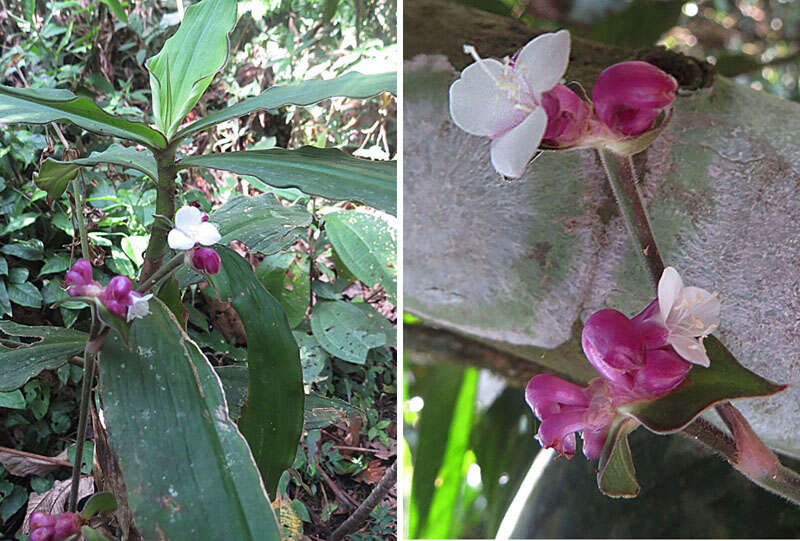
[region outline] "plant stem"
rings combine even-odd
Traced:
[[[636,252],[643,266],[648,272],[653,286],[656,287],[664,270],[664,265],[637,186],[638,181],[632,157],[623,157],[605,149],[597,151],[605,169],[608,180],[632,237],[636,240]]]
[[[715,407],[733,434],[732,438],[704,419],[698,418],[682,431],[686,434],[698,440],[718,453],[754,483],[772,492],[782,495],[794,503],[800,505],[800,475],[782,465],[774,454],[758,437],[738,410],[729,401]],[[637,186],[638,181],[632,157],[623,157],[607,150],[597,150],[606,172],[608,180],[636,246],[636,251],[644,268],[648,271],[652,284],[656,288],[665,268]]]
[[[180,252],[171,259],[164,265],[161,267],[149,278],[140,286],[136,290],[138,293],[143,294],[156,285],[161,280],[183,264],[185,257],[185,252]]]
[[[176,143],[172,143],[167,149],[154,151],[156,157],[158,177],[157,181],[156,214],[171,220],[175,217],[175,192],[176,186],[175,181],[178,169],[175,163],[175,150]],[[160,267],[167,248],[167,237],[170,227],[165,218],[157,217],[153,223],[150,238],[146,252],[142,269],[139,279],[140,284],[146,282]]]
[[[91,343],[91,338],[84,351],[84,368],[76,445],[72,473],[72,480],[70,489],[69,508],[69,512],[76,512],[79,485],[80,481],[82,459],[87,426],[89,405],[91,398],[91,390],[94,377],[95,359],[95,355],[90,352],[89,343]]]
[[[83,191],[81,185],[83,183],[78,181],[78,175],[72,181],[73,194],[75,202],[74,215],[78,227],[82,257],[91,262],[91,255],[90,253],[87,229],[83,219]],[[82,172],[80,175],[82,182],[83,178]],[[93,306],[91,310],[95,310]]]
[[[309,291],[308,314],[310,314],[314,304],[314,294],[312,285],[317,276],[316,277],[315,254],[316,250],[315,235],[315,228],[318,224],[315,212],[316,208],[315,199],[312,195],[311,200],[311,212],[312,222],[309,228],[309,285],[310,283]]]
[[[397,471],[397,460],[387,469],[380,481],[366,499],[358,507],[345,522],[342,523],[331,535],[329,541],[338,541],[348,534],[356,530],[369,516],[371,512],[381,501],[396,483]]]

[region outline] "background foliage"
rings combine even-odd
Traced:
[[[292,469],[283,476],[274,505],[293,534],[324,537],[368,494],[395,456],[396,361],[395,356],[395,219],[391,215],[349,202],[330,202],[290,189],[274,189],[256,178],[194,168],[181,176],[183,201],[213,211],[240,195],[258,196],[278,214],[304,215],[292,232],[266,257],[237,242],[232,246],[254,266],[259,279],[285,309],[301,350],[304,384],[308,394],[304,435]],[[0,2],[1,83],[21,87],[58,87],[91,97],[109,112],[142,121],[150,106],[149,84],[141,64],[159,50],[181,20],[176,2],[58,1]],[[396,3],[390,0],[292,1],[251,0],[239,3],[240,19],[232,35],[230,60],[187,119],[191,120],[277,85],[317,78],[331,78],[352,70],[374,73],[396,70]],[[0,131],[0,315],[25,325],[57,325],[85,329],[84,314],[68,303],[54,309],[49,305],[65,296],[61,288],[62,275],[79,253],[66,199],[49,205],[45,193],[34,186],[31,178],[45,157],[61,157],[62,147],[46,127],[16,127]],[[189,138],[178,152],[188,156],[210,152],[315,146],[340,148],[355,156],[378,159],[396,157],[396,100],[388,93],[366,100],[334,98],[309,107],[290,107],[228,121]],[[155,191],[138,170],[106,166],[84,171],[89,188],[86,218],[101,283],[115,274],[137,275],[153,216]],[[72,364],[42,374],[17,391],[0,393],[0,446],[53,457],[73,444],[81,368]],[[195,285],[182,301],[189,314],[189,333],[222,373],[233,374],[244,358],[247,337],[235,311],[221,304],[207,286]],[[25,476],[15,475],[0,465],[0,532],[11,537],[20,529],[29,496],[46,493],[69,472],[62,466]],[[340,349],[344,338],[313,330],[315,312],[331,305],[348,313],[348,330],[366,338],[358,356]],[[396,516],[391,505],[377,508],[355,539],[391,539]],[[67,134],[82,156],[105,149],[109,143],[69,127]],[[232,408],[243,382],[222,376]],[[5,333],[0,343],[12,347],[32,341]],[[335,238],[329,238],[324,226],[329,215],[337,224]]]
[[[463,349],[434,354],[413,353],[406,335],[404,424],[405,480],[412,489],[404,494],[409,522],[403,526],[411,537],[437,536],[467,538],[494,537],[511,501],[539,451],[536,421],[524,402],[524,389],[495,379],[487,370],[473,376],[474,368],[443,362],[463,355]],[[741,477],[721,461],[702,452],[679,437],[658,438],[639,430],[632,435],[637,471],[644,493],[635,501],[608,500],[596,491],[594,465],[580,456],[550,463],[526,502],[516,529],[503,532],[518,537],[745,537],[749,535],[781,537],[797,531],[796,510],[754,486],[741,483]],[[533,2],[524,0],[461,0],[462,4],[518,19],[542,32],[566,27],[579,37],[630,49],[644,49],[658,45],[707,60],[716,66],[717,72],[760,90],[798,101],[798,37],[800,33],[800,10],[796,1],[716,0],[690,2],[663,0]],[[458,424],[469,433],[468,442],[440,436],[453,433]],[[742,519],[743,502],[757,511],[760,520]],[[405,315],[406,327],[425,325],[410,314]],[[458,471],[458,489],[444,482]],[[463,399],[474,392],[474,402]],[[445,338],[431,350],[449,342]],[[619,521],[620,516],[630,517],[630,521]],[[703,519],[695,512],[702,507]]]

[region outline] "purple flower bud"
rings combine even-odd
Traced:
[[[584,352],[591,364],[607,379],[626,388],[630,388],[633,384],[632,373],[644,366],[645,358],[645,349],[642,341],[637,331],[637,326],[623,314],[615,310],[605,309],[595,313],[587,320],[582,333],[582,344]]]
[[[53,541],[54,527],[41,527],[32,531],[30,537],[30,541]]]
[[[131,295],[132,284],[128,278],[124,276],[116,276],[110,281],[108,285],[100,296],[101,303],[112,313],[121,317],[126,317],[128,308],[133,302]]]
[[[51,526],[55,524],[56,518],[49,514],[39,511],[38,511],[31,514],[30,519],[30,527],[32,531],[39,528]]]
[[[200,248],[195,250],[192,256],[192,263],[198,270],[205,271],[210,274],[215,274],[219,272],[221,264],[220,256],[212,248]]]
[[[654,65],[640,61],[629,61],[613,65],[603,71],[598,78],[593,89],[592,97],[596,114],[612,131],[627,136],[637,136],[651,129],[659,113],[673,102],[677,85],[676,80]]]
[[[586,457],[591,460],[599,460],[603,448],[608,435],[609,428],[605,426],[605,429],[597,430],[593,430],[587,429],[582,432],[583,444],[583,452]]]
[[[541,102],[548,116],[547,128],[543,137],[543,142],[548,145],[559,146],[565,146],[575,143],[587,132],[589,126],[590,108],[580,97],[567,87],[559,84],[549,91],[543,94]]]
[[[71,296],[95,296],[99,294],[101,290],[99,283],[92,280],[92,266],[88,260],[82,258],[77,260],[69,271],[65,274],[65,285],[69,286],[67,293]]]
[[[53,528],[52,541],[62,541],[79,532],[81,527],[81,519],[77,513],[62,513],[56,517],[56,522]]]
[[[693,365],[686,361],[671,347],[667,346],[661,349],[647,350],[645,367],[637,372],[634,379],[634,386],[637,391],[646,393],[650,395],[661,395],[677,387],[684,379]]]

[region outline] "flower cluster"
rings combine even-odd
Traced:
[[[638,61],[623,62],[610,67],[601,73],[592,91],[592,103],[588,103],[560,81],[566,71],[570,52],[570,34],[564,30],[538,36],[505,62],[480,58],[473,46],[465,46],[464,50],[475,58],[475,62],[464,69],[450,88],[450,112],[455,123],[467,133],[491,137],[491,160],[496,170],[505,177],[516,178],[522,175],[527,164],[540,147],[548,149],[566,149],[591,146],[619,148],[619,142],[640,136],[655,128],[657,117],[674,101],[677,84],[676,80],[652,64]]]
[[[52,515],[41,512],[33,512],[30,518],[30,529],[31,527],[30,541],[63,541],[80,532],[82,521],[78,514],[68,512],[57,515]]]
[[[142,295],[132,290],[132,285],[129,278],[120,275],[112,278],[106,287],[101,286],[98,282],[93,280],[91,262],[82,258],[75,262],[66,275],[65,283],[68,287],[67,291],[69,295],[75,297],[79,296],[94,298],[104,306],[111,313],[124,318],[129,322],[136,318],[142,318],[150,313],[148,301],[152,298],[152,294]]]
[[[175,214],[175,227],[168,233],[168,243],[171,249],[186,251],[186,263],[200,270],[212,274],[219,272],[221,264],[220,256],[212,248],[203,248],[199,246],[210,246],[220,241],[221,236],[216,226],[208,221],[209,216],[193,206],[182,206]]]
[[[541,422],[538,437],[543,447],[550,447],[571,457],[576,451],[576,432],[580,432],[583,439],[583,452],[589,459],[598,459],[618,407],[628,403],[656,398],[672,391],[682,383],[694,363],[708,367],[710,362],[702,341],[719,323],[720,304],[715,295],[697,287],[685,287],[677,271],[669,266],[659,280],[658,297],[632,320],[616,310],[606,309],[598,311],[588,318],[582,331],[582,347],[588,359],[601,375],[584,388],[551,375],[540,375],[531,379],[526,390],[526,400]]]

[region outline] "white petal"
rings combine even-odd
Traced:
[[[204,213],[195,207],[191,206],[183,206],[175,213],[175,224],[178,229],[186,229],[201,224]]]
[[[671,334],[668,341],[678,354],[688,362],[706,367],[710,366],[710,360],[707,355],[705,348],[697,339],[681,335],[673,336]]]
[[[463,130],[474,135],[495,137],[507,132],[524,120],[527,113],[517,107],[509,91],[500,88],[497,83],[505,74],[506,67],[500,62],[494,59],[486,59],[472,64],[463,70],[460,78],[452,84],[449,91],[451,116],[456,124]]]
[[[675,267],[667,267],[664,271],[658,285],[658,295],[660,312],[665,323],[666,322],[670,312],[675,304],[680,301],[680,297],[683,286],[683,282]]]
[[[548,91],[558,84],[566,71],[569,60],[570,48],[570,35],[568,31],[562,30],[555,33],[542,34],[531,41],[521,50],[515,63],[515,67],[520,71],[526,79],[531,89],[537,96],[544,92]]]
[[[547,121],[546,112],[541,107],[534,110],[521,124],[502,136],[492,141],[491,152],[492,163],[497,171],[502,175],[512,178],[518,178],[523,174],[527,164],[536,152],[546,129]]]
[[[689,311],[692,317],[696,318],[702,322],[703,329],[699,329],[697,335],[701,334],[704,330],[711,326],[715,327],[719,325],[720,317],[721,304],[718,298],[707,291],[701,288],[691,286],[683,288],[681,298],[689,302]]]
[[[182,230],[175,228],[170,231],[168,235],[168,243],[170,247],[175,250],[187,250],[193,248],[196,241]]]
[[[193,229],[195,236],[195,241],[200,243],[205,246],[209,246],[218,242],[222,238],[215,225],[209,222],[205,222]]]

